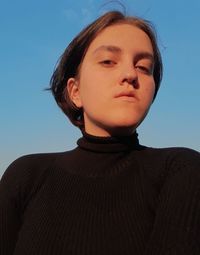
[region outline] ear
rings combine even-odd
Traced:
[[[80,92],[79,85],[78,81],[74,78],[69,78],[67,82],[67,88],[68,94],[72,102],[79,108],[83,107],[82,106],[82,104],[80,96]]]

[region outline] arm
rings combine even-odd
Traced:
[[[0,254],[3,255],[8,255],[13,254],[19,231],[21,223],[20,217],[19,198],[19,187],[17,183],[17,181],[16,170],[17,166],[14,162],[7,170],[3,176],[0,182]]]
[[[185,149],[180,151],[177,155],[170,159],[168,166],[168,173],[159,197],[154,225],[145,255],[200,255],[200,153],[190,150]]]
[[[0,255],[9,255],[13,254],[18,239],[18,235],[23,221],[23,216],[27,206],[31,200],[44,183],[49,173],[49,166],[52,167],[53,163],[57,156],[57,154],[48,154],[39,154],[27,155],[20,158],[13,162],[8,168],[4,174],[0,182]]]

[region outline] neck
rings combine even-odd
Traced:
[[[90,135],[98,137],[114,137],[129,136],[133,135],[136,131],[133,127],[126,127],[120,128],[122,127],[111,129],[94,129],[86,127],[85,126],[84,132]]]
[[[83,137],[78,140],[78,145],[83,149],[85,149],[93,151],[104,152],[117,152],[130,150],[137,149],[140,147],[137,134],[135,131],[132,135],[120,136],[109,136],[105,137],[99,136],[95,136],[87,133],[83,130],[82,129]]]

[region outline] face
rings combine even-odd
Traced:
[[[155,84],[153,76],[154,62],[152,43],[146,33],[133,25],[127,24],[116,24],[106,28],[100,33],[96,37],[90,45],[82,62],[78,78],[70,78],[68,81],[68,92],[75,105],[83,108],[85,131],[90,134],[97,136],[128,135],[134,132],[136,128],[146,116],[152,102],[155,90]]]

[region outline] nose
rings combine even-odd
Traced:
[[[120,81],[120,85],[126,85],[128,84],[134,86],[135,88],[138,87],[138,75],[136,70],[133,64],[134,63],[131,63],[123,65],[121,72]]]

